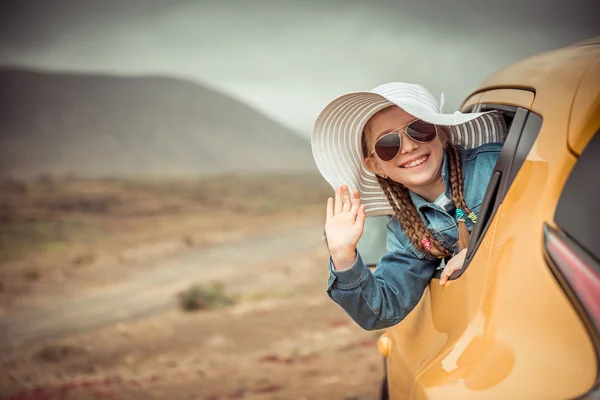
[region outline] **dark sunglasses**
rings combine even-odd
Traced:
[[[437,135],[437,129],[436,125],[422,121],[417,119],[402,127],[383,135],[376,141],[374,149],[369,154],[370,157],[374,152],[383,162],[391,161],[396,157],[400,150],[402,142],[401,132],[404,131],[409,138],[417,142],[425,143],[434,140]]]

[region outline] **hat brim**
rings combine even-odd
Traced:
[[[477,144],[479,136],[487,136],[485,143],[503,139],[496,130],[499,123],[498,118],[493,118],[491,112],[477,113],[460,113],[444,114],[439,112],[439,108],[433,99],[421,97],[398,96],[393,93],[353,92],[337,97],[325,107],[316,120],[311,137],[312,151],[317,167],[327,182],[334,188],[346,184],[351,190],[358,189],[360,193],[361,203],[365,205],[367,216],[393,214],[393,211],[374,174],[368,170],[364,164],[361,146],[361,136],[365,125],[372,116],[384,108],[395,105],[402,109],[416,118],[436,125],[449,127],[452,142],[468,148]]]

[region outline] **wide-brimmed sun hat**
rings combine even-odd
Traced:
[[[435,125],[448,127],[451,142],[466,148],[473,148],[485,143],[503,142],[506,136],[506,128],[503,118],[497,112],[471,113],[462,113],[457,111],[451,114],[442,114],[443,93],[439,104],[432,94],[421,85],[399,82],[392,82],[377,87],[371,91],[355,92],[342,95],[331,102],[325,107],[316,120],[311,138],[312,152],[318,169],[327,182],[334,188],[347,184],[350,190],[359,189],[362,204],[366,205],[366,216],[382,215],[394,213],[374,174],[365,167],[361,147],[361,138],[365,125],[372,116],[384,108],[395,105],[416,118]]]

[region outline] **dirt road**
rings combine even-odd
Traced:
[[[280,234],[249,238],[207,249],[192,249],[176,256],[155,260],[145,266],[143,271],[138,270],[130,274],[123,270],[123,280],[116,284],[95,291],[49,299],[47,304],[28,310],[21,310],[15,314],[8,314],[0,319],[0,340],[2,345],[17,346],[35,340],[92,328],[153,313],[174,305],[176,300],[175,293],[185,289],[193,282],[205,282],[225,279],[233,269],[237,281],[243,282],[245,276],[255,275],[254,270],[270,260],[284,257],[296,257],[301,254],[314,253],[318,248],[323,247],[322,234],[322,225],[288,231]]]
[[[94,273],[120,277],[118,282],[82,286],[80,282],[66,282],[61,295],[37,299],[31,307],[11,310],[0,319],[0,335],[3,347],[0,352],[0,398],[13,400],[32,399],[204,399],[377,399],[382,375],[382,360],[375,347],[379,332],[363,332],[325,293],[327,252],[321,238],[323,225],[317,224],[303,228],[291,229],[274,234],[253,237],[203,249],[189,249],[159,258],[134,268],[112,271],[94,270]],[[226,308],[187,313],[181,311],[176,303],[176,293],[195,283],[222,282],[230,293],[238,295],[236,304]]]
[[[380,332],[362,331],[326,294],[328,252],[322,240],[323,206],[331,190],[320,177],[267,177],[246,180],[226,178],[175,182],[80,180],[53,180],[51,189],[44,181],[10,186],[0,200],[3,209],[2,240],[0,283],[0,399],[16,400],[157,399],[177,400],[272,399],[377,399],[384,365],[375,345]],[[179,292],[209,287],[218,282],[224,297],[234,302],[218,308],[216,302],[194,312],[184,311],[179,305]]]

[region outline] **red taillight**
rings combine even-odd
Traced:
[[[544,238],[547,253],[553,265],[558,271],[569,287],[573,294],[577,299],[594,326],[597,335],[600,331],[600,273],[598,269],[598,263],[585,253],[583,249],[565,235],[550,226],[546,225],[544,231]]]

